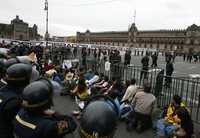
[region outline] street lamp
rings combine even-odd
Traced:
[[[44,10],[46,11],[46,33],[45,34],[46,46],[48,46],[48,40],[49,36],[48,29],[48,0],[45,0],[45,6]]]

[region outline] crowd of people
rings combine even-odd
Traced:
[[[40,46],[36,47],[21,46],[11,50],[12,52],[5,54],[0,54],[0,112],[0,138],[58,138],[74,132],[78,128],[81,138],[97,138],[106,137],[113,138],[117,127],[118,120],[124,120],[127,125],[127,131],[137,130],[138,134],[152,127],[152,115],[157,108],[157,100],[152,91],[151,85],[148,81],[146,74],[149,64],[149,54],[142,58],[142,70],[141,75],[144,79],[143,85],[139,86],[135,78],[123,81],[118,75],[114,75],[110,81],[109,77],[99,72],[85,68],[87,62],[86,57],[89,53],[93,53],[95,58],[99,58],[99,60],[108,60],[113,64],[121,62],[120,52],[117,50],[110,51],[97,49],[89,52],[84,47],[82,50],[82,66],[73,66],[69,68],[60,64],[55,64],[43,56],[43,50]],[[179,95],[174,95],[171,104],[166,106],[161,112],[157,118],[155,128],[158,137],[192,138],[193,133],[193,123],[191,119],[190,111],[184,103]],[[61,114],[52,109],[53,105],[54,93],[60,93],[61,96],[70,96],[77,105],[79,110],[72,111],[74,116]],[[126,50],[125,61],[125,65],[130,64],[131,56],[131,52]],[[157,67],[157,53],[152,54],[152,66]],[[173,68],[171,60],[167,60],[167,68]],[[167,75],[172,75],[171,70]],[[170,83],[169,77],[166,83]]]

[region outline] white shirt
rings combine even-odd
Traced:
[[[130,85],[126,90],[126,91],[122,99],[122,101],[124,101],[129,100],[127,101],[132,102],[132,100],[137,91],[138,87],[137,85]]]
[[[94,75],[93,78],[88,81],[88,84],[91,85],[98,81],[99,80],[99,76],[98,75]]]

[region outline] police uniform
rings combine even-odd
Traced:
[[[21,98],[21,94],[23,90],[23,89],[28,83],[30,78],[31,70],[31,66],[25,64],[19,63],[21,64],[16,64],[9,67],[6,72],[6,81],[8,84],[1,88],[0,91],[0,138],[12,138],[13,136],[13,130],[12,123],[11,123],[13,119],[19,110],[21,106],[22,101]]]
[[[106,97],[104,98],[106,99],[99,98],[101,99],[96,99],[96,97],[91,99],[93,100],[87,104],[81,116],[80,122],[80,126],[79,130],[81,138],[112,138],[114,135],[116,128],[118,116],[118,109],[116,105],[110,98]]]
[[[142,65],[142,69],[140,78],[142,79],[142,78],[146,79],[147,77],[148,70],[149,66],[149,57],[147,55],[143,57],[141,61]]]
[[[168,62],[167,60],[166,67],[166,71],[165,84],[166,87],[170,87],[171,81],[172,83],[172,78],[171,77],[173,73],[174,69],[173,63],[172,63],[170,59]]]
[[[0,58],[0,88],[4,86],[6,84],[3,79],[3,78],[5,75],[5,59],[4,58]]]
[[[72,118],[68,116],[62,115],[60,115],[51,110],[49,110],[52,104],[53,86],[50,81],[49,81],[45,79],[41,79],[41,80],[33,82],[24,89],[23,94],[23,107],[16,116],[13,123],[14,125],[14,132],[17,138],[59,138],[65,135],[66,134],[73,132],[76,128],[76,124]]]

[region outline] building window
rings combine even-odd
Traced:
[[[152,44],[150,44],[150,48],[154,47],[152,45]]]

